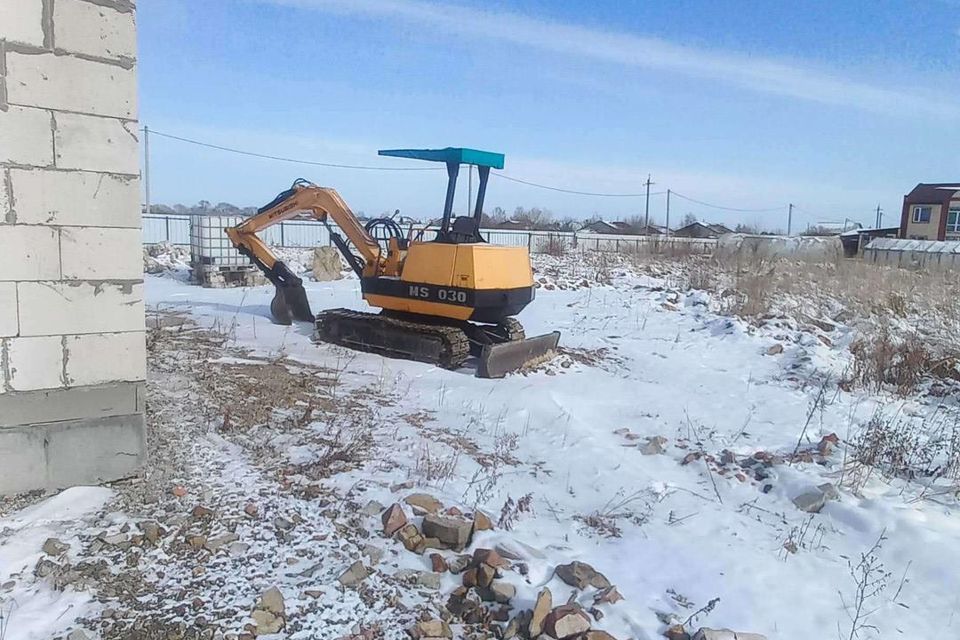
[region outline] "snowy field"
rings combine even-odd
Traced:
[[[5,640],[57,637],[82,626],[88,637],[135,637],[136,620],[151,617],[186,626],[222,620],[215,637],[241,632],[262,591],[276,585],[285,596],[287,627],[277,638],[402,638],[419,608],[434,611],[460,581],[443,573],[439,585],[404,587],[405,570],[429,571],[431,562],[380,536],[379,510],[355,511],[372,501],[387,506],[418,490],[466,512],[477,509],[491,515],[497,528],[476,534],[472,546],[514,548],[525,569],[504,574],[517,587],[513,610],[530,609],[543,585],[562,603],[573,590],[552,574],[556,565],[576,560],[588,563],[614,583],[624,600],[596,605],[593,625],[618,639],[653,640],[674,623],[758,633],[770,638],[960,638],[960,527],[954,493],[944,477],[901,479],[850,464],[866,424],[905,424],[918,431],[953,428],[955,406],[928,394],[899,395],[841,383],[852,365],[849,347],[859,337],[851,324],[833,320],[827,328],[774,315],[759,323],[721,314],[718,295],[676,287],[671,277],[644,274],[624,264],[605,266],[601,284],[593,266],[543,258],[537,299],[519,316],[530,336],[559,329],[563,351],[551,364],[501,380],[476,379],[471,368],[452,371],[313,343],[309,326],[278,327],[268,321],[272,288],[205,290],[170,275],[146,277],[148,317],[183,344],[202,328],[205,342],[181,353],[158,345],[152,354],[148,417],[182,428],[182,441],[168,433],[151,443],[179,450],[154,456],[171,468],[110,489],[75,489],[0,518],[0,611],[6,611]],[[137,608],[112,589],[104,594],[96,578],[59,587],[35,570],[48,536],[71,545],[64,557],[75,563],[105,559],[112,574],[134,565],[145,587]],[[219,387],[218,408],[199,398],[196,372],[205,367],[257,379],[245,366],[273,370],[302,394],[290,407],[263,407],[258,384]],[[190,541],[191,526],[206,526],[203,548],[217,535],[230,552],[177,556],[171,541],[131,555],[101,534],[130,536],[146,518]],[[313,308],[366,308],[354,279],[320,283],[304,280]],[[336,579],[357,557],[367,557],[372,592],[342,588]],[[357,464],[342,464],[325,455],[347,441],[364,457]],[[264,413],[244,427],[231,402]],[[192,513],[197,503],[212,505],[218,520]],[[573,594],[587,609],[594,600],[585,592]],[[176,411],[178,402],[196,403],[197,411]],[[252,503],[258,516],[242,513]]]

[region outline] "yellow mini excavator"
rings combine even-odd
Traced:
[[[318,339],[368,352],[431,363],[453,369],[461,367],[471,354],[478,357],[477,376],[498,378],[531,362],[544,359],[558,347],[559,331],[528,339],[515,316],[533,300],[535,289],[527,248],[487,245],[480,233],[480,218],[491,168],[503,169],[504,155],[470,149],[450,148],[435,150],[383,150],[379,155],[442,162],[447,166],[448,182],[442,220],[437,231],[410,229],[405,238],[399,226],[391,219],[377,219],[362,225],[336,190],[299,180],[243,223],[225,231],[236,248],[251,259],[277,288],[270,308],[275,322],[289,325],[293,320],[315,323]],[[261,230],[304,213],[325,224],[336,247],[359,278],[363,298],[381,313],[367,313],[343,309],[325,310],[314,318],[301,280],[255,235]],[[453,218],[452,212],[457,178],[461,164],[477,166],[479,183],[473,215]],[[330,227],[330,220],[346,235],[346,240]],[[436,237],[425,241],[425,233],[436,233]]]

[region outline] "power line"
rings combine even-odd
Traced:
[[[435,171],[441,169],[434,167],[386,167],[329,163],[269,155],[223,146],[207,143],[150,129],[150,134],[159,136],[199,146],[233,153],[248,156],[272,160],[299,164],[332,168],[360,170],[395,171]]]
[[[728,207],[714,204],[694,199],[672,190],[672,195],[691,202],[712,208],[728,211],[751,213],[764,213],[779,212],[783,210],[785,206],[781,206],[773,208],[753,209]]]
[[[621,197],[625,198],[632,197],[646,197],[647,193],[605,193],[591,192],[572,190],[540,184],[508,176],[502,173],[494,172],[491,174],[501,178],[513,182],[548,190],[577,195],[599,197]],[[661,195],[665,193],[664,191],[651,193],[648,195]]]

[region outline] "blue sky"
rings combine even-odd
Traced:
[[[675,0],[671,2],[565,1],[436,2],[432,0],[145,0],[139,3],[141,121],[155,130],[262,153],[340,163],[410,167],[405,161],[376,158],[377,148],[471,146],[507,153],[506,175],[575,190],[636,194],[650,172],[657,192],[667,188],[699,200],[745,209],[782,208],[775,212],[728,212],[674,199],[674,221],[689,211],[708,221],[759,223],[769,228],[785,227],[787,202],[797,204],[796,225],[851,218],[870,223],[878,203],[887,211],[886,222],[898,217],[902,195],[918,182],[960,179],[960,3],[953,0],[789,3],[754,0]],[[435,215],[442,204],[444,176],[436,172],[363,172],[293,165],[232,155],[153,136],[151,140],[152,193],[154,202],[227,201],[243,205],[264,203],[300,175],[339,190],[355,209],[371,214],[398,208],[419,218]],[[486,207],[545,206],[557,216],[623,218],[643,212],[643,199],[573,196],[493,179]],[[652,216],[663,222],[665,197],[651,200]]]

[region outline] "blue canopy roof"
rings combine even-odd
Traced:
[[[496,153],[466,148],[455,148],[450,147],[442,149],[409,149],[379,150],[378,155],[448,163],[465,164],[500,169],[504,168],[504,155]]]

